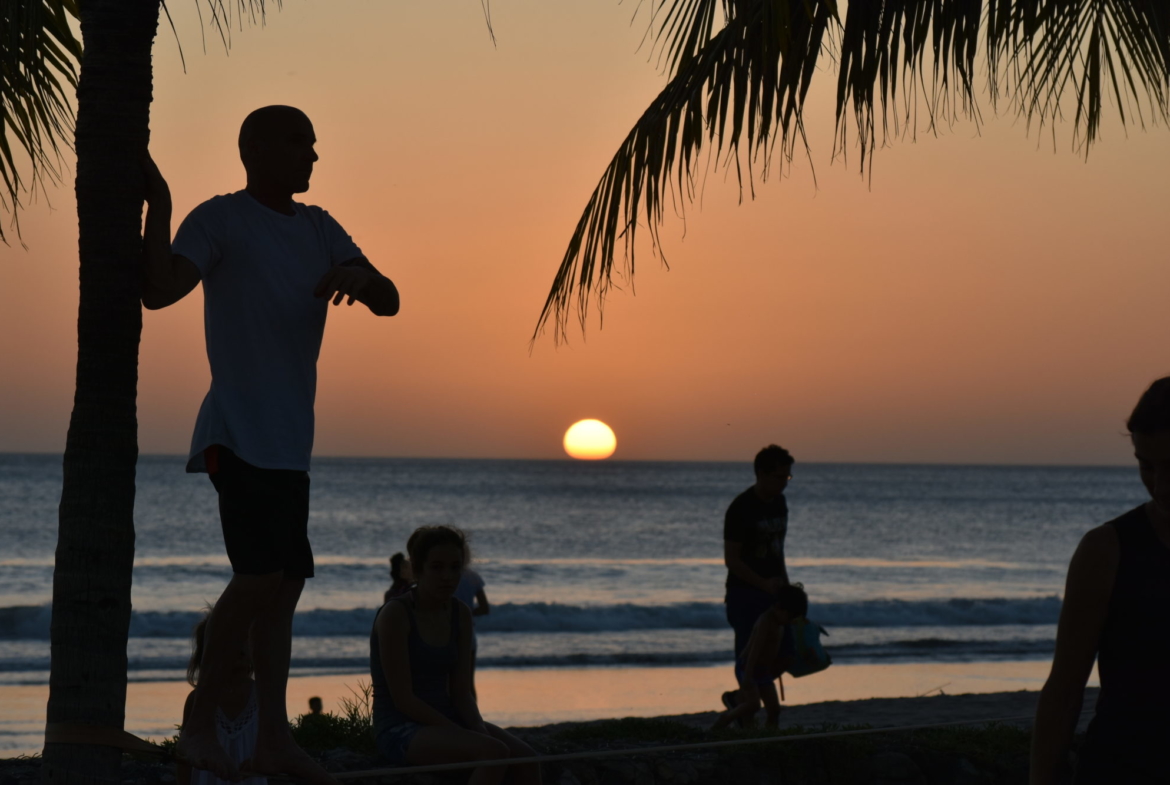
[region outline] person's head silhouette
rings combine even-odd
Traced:
[[[1138,461],[1141,479],[1150,495],[1156,509],[1164,516],[1170,517],[1170,377],[1164,377],[1153,382],[1140,398],[1127,423]]]
[[[247,116],[241,126],[238,143],[241,158],[247,174],[248,190],[291,198],[291,194],[307,192],[314,164],[319,158],[314,149],[316,139],[312,123],[304,112],[291,106],[274,105],[256,109]]]
[[[316,715],[322,713],[323,707],[322,698],[314,696],[309,698],[308,704],[309,704],[310,713]]]
[[[755,457],[753,466],[756,479],[755,487],[757,495],[768,502],[784,492],[790,479],[794,460],[790,453],[782,447],[772,444],[762,449]]]

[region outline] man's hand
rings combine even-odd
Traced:
[[[145,200],[152,208],[163,209],[169,214],[171,207],[171,197],[168,185],[148,151],[142,159],[141,164],[145,181]]]
[[[348,296],[348,305],[352,305],[355,301],[363,303],[377,316],[393,316],[399,312],[399,293],[391,280],[380,273],[363,255],[334,266],[321,278],[314,290],[314,296],[331,299],[336,306]]]
[[[354,302],[359,300],[371,282],[377,274],[362,267],[337,265],[330,268],[320,280],[314,290],[314,296],[321,298],[332,298],[333,305],[339,305],[344,298],[348,297],[347,305],[353,306]]]

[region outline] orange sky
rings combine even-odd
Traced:
[[[595,416],[614,427],[623,459],[748,459],[761,444],[779,441],[801,460],[1092,463],[1126,462],[1123,420],[1146,382],[1170,371],[1164,300],[1170,285],[1164,215],[1170,200],[1170,133],[1108,127],[1087,161],[1071,149],[1069,125],[1059,128],[1056,143],[1007,118],[895,144],[879,152],[871,188],[849,163],[831,163],[833,71],[824,72],[808,113],[818,187],[801,159],[789,179],[771,181],[740,207],[733,176],[711,173],[702,205],[662,229],[671,270],[640,256],[636,296],[618,291],[609,301],[603,326],[557,350],[548,336],[529,355],[528,337],[579,213],[619,141],[664,81],[639,45],[645,18],[629,23],[635,4],[492,1],[498,47],[493,49],[477,3],[290,1],[261,28],[235,31],[230,56],[210,34],[204,55],[193,3],[171,3],[188,63],[185,75],[168,28],[157,43],[152,152],[172,186],[177,223],[197,202],[244,185],[234,143],[240,119],[255,106],[282,102],[302,107],[315,122],[321,159],[305,201],[326,207],[402,291],[402,314],[382,321],[356,307],[332,312],[321,356],[316,454],[562,458],[561,435],[577,419]],[[22,217],[25,243],[0,252],[0,452],[61,450],[71,404],[76,318],[76,225],[70,180]],[[208,378],[198,290],[180,304],[145,316],[139,404],[143,452],[184,453]]]

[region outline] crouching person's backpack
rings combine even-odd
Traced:
[[[786,671],[796,678],[825,670],[832,662],[830,655],[825,650],[820,639],[821,635],[828,635],[827,631],[816,623],[802,617],[791,621],[792,630],[795,641],[796,653],[794,662]]]

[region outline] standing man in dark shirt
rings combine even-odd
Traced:
[[[794,459],[788,451],[776,445],[768,445],[757,454],[754,461],[755,484],[736,497],[726,512],[724,527],[724,557],[728,572],[725,601],[728,620],[735,632],[734,648],[737,659],[741,656],[757,620],[771,605],[777,592],[789,582],[785,561],[784,546],[788,522],[788,511],[784,492],[790,479]],[[728,692],[723,695],[723,703],[735,705],[735,692]]]

